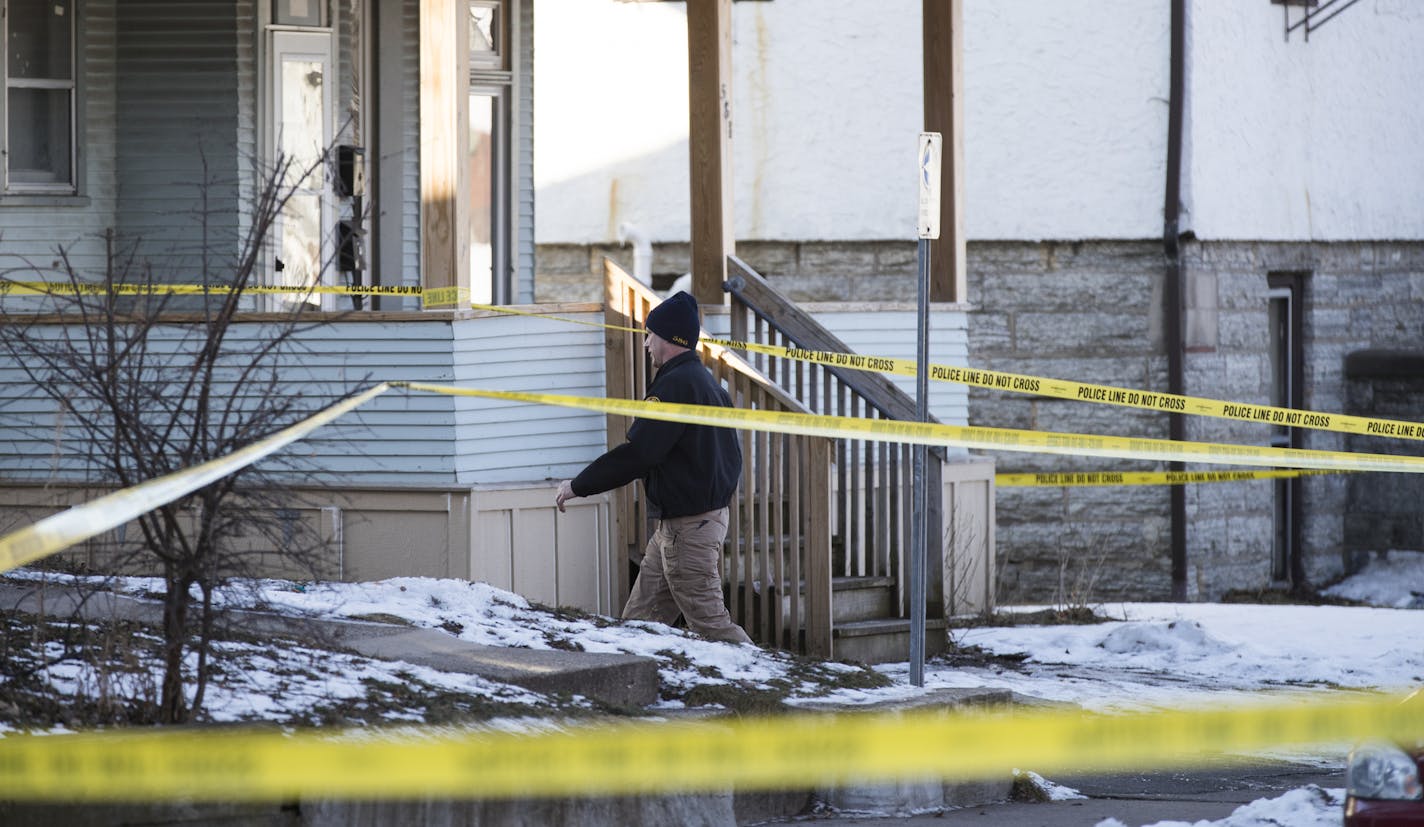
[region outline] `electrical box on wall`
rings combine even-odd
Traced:
[[[365,195],[364,147],[349,145],[338,145],[337,150],[337,173],[335,183],[337,195],[344,198],[360,197]]]

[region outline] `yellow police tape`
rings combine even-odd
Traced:
[[[1285,699],[1275,704],[1114,714],[1037,710],[788,715],[771,718],[675,723],[585,724],[554,731],[451,733],[447,730],[351,730],[327,733],[318,731],[187,730],[0,737],[0,787],[6,800],[119,801],[197,800],[220,801],[360,800],[640,794],[726,790],[780,790],[909,779],[1005,778],[1016,767],[1043,773],[1202,765],[1223,754],[1380,738],[1411,739],[1424,736],[1424,712],[1419,701],[1382,696]]]
[[[1407,439],[1424,440],[1424,423],[1310,411],[1100,385],[981,369],[931,363],[929,380],[956,383],[1002,391],[1014,391],[1041,396],[1156,411],[1222,418],[1278,426]],[[707,341],[726,347],[828,366],[909,376],[918,374],[915,360],[810,350],[703,337]]]
[[[0,571],[23,565],[117,526],[273,452],[393,387],[420,391],[576,408],[626,416],[764,431],[850,439],[866,439],[999,450],[1143,460],[1256,465],[1329,471],[1370,471],[1424,473],[1424,457],[1294,449],[974,427],[668,403],[478,389],[410,382],[383,383],[266,439],[225,457],[120,491],[50,517],[0,539]],[[1034,475],[1033,485],[1125,484],[1112,479],[1131,477],[1129,473],[1097,475]],[[1157,484],[1194,481],[1169,471]],[[1250,472],[1175,472],[1179,474],[1216,473],[1221,479]],[[1291,472],[1255,472],[1263,477],[1283,476]],[[1026,484],[1011,479],[1003,485]]]
[[[1078,401],[1290,427],[1402,439],[1424,440],[1424,423],[1333,413],[1328,413],[1086,383],[1021,374],[941,364],[929,364],[930,380]],[[470,303],[468,288],[453,287],[429,288],[405,286],[297,287],[251,286],[243,291],[258,294],[322,294],[421,297],[425,305],[432,308],[469,308],[601,327],[628,332],[643,332],[636,328],[571,319],[550,314],[531,313],[506,306]],[[702,341],[729,348],[826,366],[915,377],[919,369],[912,359],[803,349],[703,336]],[[231,287],[186,284],[120,285],[82,284],[77,287],[79,293],[100,294],[110,291],[128,294],[163,292],[179,294],[219,293]],[[0,280],[0,294],[51,294],[76,292],[76,287],[68,283]]]
[[[395,380],[391,386],[423,391],[574,408],[632,417],[764,431],[850,439],[872,439],[902,443],[918,443],[984,450],[1000,450],[1155,461],[1174,461],[1271,466],[1312,469],[1424,473],[1424,457],[1253,446],[963,426],[893,420],[885,420],[683,404],[478,389]]]
[[[389,385],[383,383],[333,405],[279,432],[228,455],[127,488],[61,512],[0,538],[0,571],[5,571],[44,557],[111,529],[270,455],[389,389]]]
[[[1286,479],[1336,473],[1322,470],[1235,470],[1229,471],[1161,472],[1069,472],[1047,473],[999,473],[995,475],[995,486],[1000,487],[1075,487],[1098,486],[1166,485],[1247,481],[1265,479]]]
[[[151,295],[158,294],[191,295],[221,294],[233,291],[234,286],[223,284],[125,284],[81,283],[33,281],[14,281],[0,279],[0,295],[103,295],[111,293],[117,295]],[[279,294],[313,294],[334,295],[422,297],[427,291],[419,286],[334,286],[314,285],[309,287],[249,285],[240,289],[244,293],[268,295]]]

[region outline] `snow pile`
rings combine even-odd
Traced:
[[[1364,569],[1322,592],[1328,596],[1361,602],[1371,605],[1400,609],[1424,609],[1424,554],[1410,551],[1393,551],[1384,556],[1371,557]]]
[[[1199,622],[1188,620],[1177,620],[1163,623],[1127,623],[1118,625],[1105,635],[1097,645],[1114,654],[1135,656],[1143,660],[1160,661],[1165,665],[1185,660],[1192,660],[1229,653],[1233,648],[1210,637]]]
[[[1424,613],[1369,607],[1222,604],[1127,603],[1103,605],[1099,614],[1124,620],[1093,625],[990,627],[968,629],[957,635],[958,641],[998,655],[1024,657],[1019,667],[990,669],[971,667],[927,673],[926,685],[1004,688],[1045,699],[1077,703],[1094,710],[1121,711],[1193,705],[1259,702],[1266,692],[1340,688],[1398,691],[1411,689],[1424,680],[1424,651],[1412,642],[1424,638]]]
[[[1145,827],[1279,827],[1284,824],[1293,827],[1339,827],[1344,797],[1344,789],[1326,789],[1313,785],[1292,790],[1274,799],[1259,799],[1236,809],[1232,814],[1221,820],[1189,822],[1183,821],[1161,821]],[[1099,822],[1095,827],[1128,827],[1123,822],[1113,817]]]
[[[1076,789],[1047,780],[1037,773],[1030,771],[1025,772],[1016,768],[1012,771],[1015,779],[1026,779],[1042,796],[1044,800],[1052,801],[1088,799]]]

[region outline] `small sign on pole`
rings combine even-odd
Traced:
[[[942,136],[936,132],[919,133],[918,150],[919,178],[918,238],[923,239],[938,239],[940,235],[940,200],[941,182]]]
[[[938,239],[940,232],[941,153],[942,137],[939,132],[920,133],[918,143],[918,176],[919,184],[918,239],[916,379],[916,420],[928,422],[928,354],[931,240]],[[912,512],[911,539],[908,567],[908,597],[910,604],[909,670],[911,684],[920,687],[924,685],[923,673],[925,656],[928,526],[929,495],[926,477],[928,453],[925,444],[916,444],[912,450]]]

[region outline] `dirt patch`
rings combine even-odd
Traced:
[[[1220,603],[1274,605],[1322,605],[1345,606],[1366,606],[1370,604],[1359,601],[1325,595],[1315,591],[1294,591],[1286,589],[1266,589],[1252,590],[1238,589],[1226,592],[1220,599]]]
[[[1007,611],[998,611],[990,615],[954,620],[954,626],[964,628],[1029,626],[1034,625],[1087,625],[1110,622],[1118,619],[1101,614],[1089,607],[1071,607],[1062,609],[1050,608],[1029,612]]]

